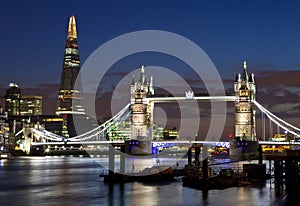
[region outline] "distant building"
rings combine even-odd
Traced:
[[[20,106],[21,94],[21,90],[17,84],[15,83],[11,83],[10,82],[9,87],[6,91],[5,96],[5,110],[8,114],[10,116],[16,116],[20,115]]]
[[[15,116],[13,117],[8,120],[11,126],[16,125],[16,132],[20,131],[23,127],[24,124],[26,124],[30,123],[34,125],[39,124],[37,125],[42,125],[42,127],[51,132],[60,135],[62,135],[63,123],[63,118],[55,115],[27,115],[25,116]]]
[[[23,116],[38,115],[42,115],[42,96],[34,95],[28,95],[26,96],[22,96],[20,102],[20,115]]]
[[[8,117],[7,112],[4,112],[1,106],[0,107],[0,152],[6,152],[11,150],[14,148],[15,140],[13,136],[13,135],[10,134],[10,130],[9,125],[7,121]]]
[[[163,138],[168,140],[170,139],[174,139],[178,138],[178,130],[175,128],[171,129],[165,129],[163,132]]]

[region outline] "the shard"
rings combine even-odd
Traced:
[[[64,117],[66,121],[63,135],[67,137],[74,136],[75,134],[74,129],[71,129],[72,125],[72,115],[84,115],[85,113],[83,108],[81,104],[80,89],[75,89],[74,86],[80,70],[80,62],[78,46],[77,37],[77,33],[75,17],[71,16],[69,20],[67,40],[65,45],[63,65],[61,76],[61,80],[59,90],[57,105],[56,114]]]

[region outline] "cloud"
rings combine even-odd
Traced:
[[[258,86],[259,84],[261,88],[262,87],[279,87],[283,88],[288,87],[292,87],[299,88],[300,86],[299,75],[300,77],[300,70],[298,71],[290,70],[292,71],[278,71],[274,70],[272,71],[262,71],[255,74],[255,80]]]

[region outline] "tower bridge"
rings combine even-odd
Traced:
[[[150,82],[146,82],[145,70],[142,65],[140,79],[136,82],[132,81],[130,88],[130,102],[113,117],[97,127],[85,133],[72,137],[67,138],[50,132],[44,129],[40,129],[24,127],[18,134],[23,133],[27,152],[33,146],[62,145],[81,145],[126,144],[126,140],[116,141],[107,141],[106,135],[112,127],[123,122],[130,117],[130,121],[131,131],[129,141],[143,142],[143,145],[149,145],[141,149],[141,151],[150,150],[151,142],[161,143],[192,144],[202,144],[213,145],[222,144],[222,142],[216,141],[198,141],[194,140],[188,141],[179,139],[174,141],[154,141],[152,133],[153,131],[153,114],[154,104],[158,103],[179,102],[188,102],[192,100],[207,102],[218,102],[220,101],[233,102],[235,110],[235,132],[234,137],[231,142],[231,153],[240,152],[238,144],[241,141],[247,142],[255,148],[258,144],[265,145],[298,145],[299,143],[290,141],[276,142],[268,140],[259,142],[256,133],[256,110],[260,111],[276,125],[288,133],[293,135],[296,139],[300,138],[300,129],[286,122],[275,115],[256,101],[256,87],[253,74],[248,75],[246,62],[244,62],[244,69],[242,74],[237,74],[234,83],[234,95],[206,96],[203,95],[199,96],[194,95],[193,91],[187,91],[183,96],[162,96],[154,94],[153,77],[150,78]],[[228,142],[223,144],[229,144]]]

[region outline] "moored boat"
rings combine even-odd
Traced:
[[[166,166],[152,166],[154,167],[146,168],[139,172],[135,172],[123,174],[117,173],[110,173],[107,171],[103,172],[98,176],[103,177],[104,177],[104,182],[109,183],[116,183],[121,182],[119,183],[126,182],[131,182],[135,181],[148,183],[151,182],[160,182],[174,180],[174,171],[172,167]]]

